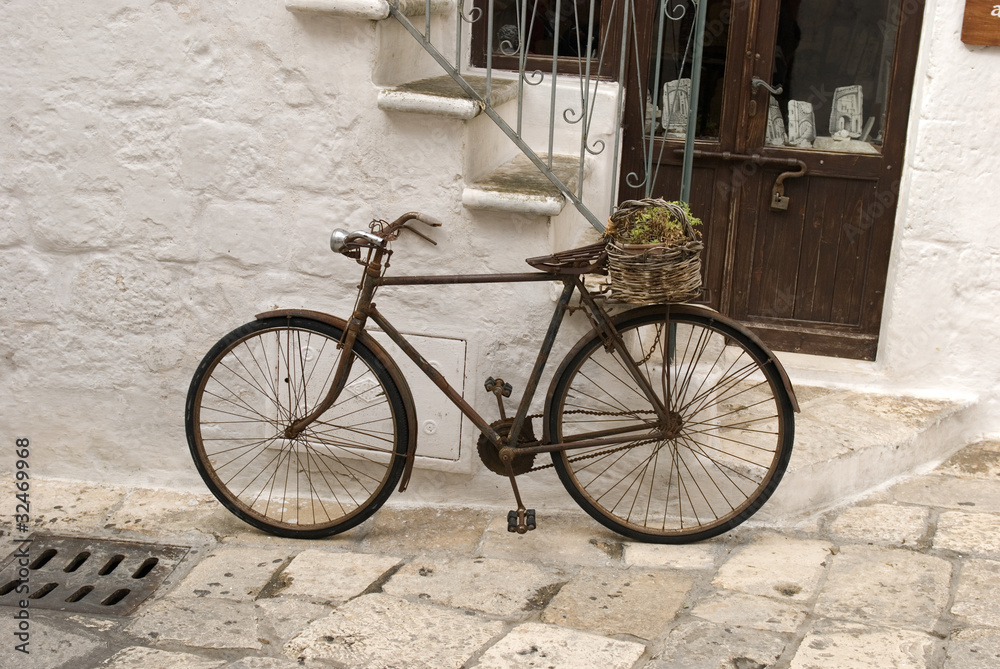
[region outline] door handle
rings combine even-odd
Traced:
[[[751,85],[755,92],[759,87],[763,87],[773,95],[777,96],[783,94],[783,87],[780,85],[776,87],[773,87],[765,81],[755,76],[752,78]]]

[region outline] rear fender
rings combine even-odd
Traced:
[[[685,304],[659,304],[629,309],[611,318],[611,322],[617,327],[626,320],[646,314],[660,314],[669,309],[670,313],[697,315],[719,322],[730,327],[744,331],[753,342],[764,352],[771,351],[757,336],[735,321],[722,315],[711,309],[699,305]],[[546,416],[552,415],[551,405],[554,400],[554,394],[557,381],[563,374],[565,368],[583,346],[596,335],[596,331],[592,330],[583,336],[567,355],[553,377],[545,400]],[[774,365],[782,384],[788,393],[793,409],[796,413],[800,411],[794,391],[787,374],[780,361],[773,354],[768,357],[769,362]],[[552,443],[551,427],[547,418],[543,430],[544,443]]]

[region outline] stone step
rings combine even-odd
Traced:
[[[442,75],[380,90],[377,103],[380,110],[439,115],[464,120],[470,120],[483,112],[481,104],[469,96],[450,75]],[[494,108],[516,97],[517,93],[516,81],[494,78],[490,88],[489,101]],[[480,96],[486,99],[487,83],[486,77],[469,75],[464,78]]]
[[[285,6],[288,11],[296,12],[319,13],[342,17],[375,20],[383,20],[389,17],[390,2],[386,0],[286,0]],[[426,11],[427,3],[423,0],[399,0],[398,4],[403,14],[409,16],[423,15]],[[432,0],[430,4],[432,14],[442,14],[455,8],[454,3],[447,0]]]
[[[943,399],[930,399],[794,384],[801,411],[795,415],[795,437],[790,464],[772,498],[748,522],[753,526],[795,524],[797,518],[857,501],[858,496],[881,489],[907,476],[924,473],[968,444],[977,407],[974,402]],[[410,488],[398,499],[407,504],[446,504],[495,507],[496,513],[504,513],[511,495],[497,476],[484,470],[473,485],[460,478],[444,492],[439,486],[438,473],[417,467]],[[525,505],[536,509],[540,528],[562,513],[579,509],[550,470],[519,478],[519,485]],[[482,492],[486,484],[497,491],[486,501]],[[535,464],[544,464],[545,458],[539,457]]]
[[[755,518],[763,521],[810,512],[843,504],[863,493],[877,489],[902,476],[911,474],[930,464],[942,461],[964,444],[963,437],[968,431],[963,419],[973,409],[973,402],[897,396],[797,385],[795,391],[802,411],[795,416],[795,441],[789,466],[775,493]]]
[[[462,200],[464,206],[471,209],[481,209],[552,217],[559,214],[568,201],[555,185],[524,155],[520,155],[473,183],[467,184],[463,191]],[[553,172],[571,190],[576,188],[579,180],[579,163],[577,157],[554,155],[552,163]],[[548,158],[543,154],[539,157],[545,162]]]

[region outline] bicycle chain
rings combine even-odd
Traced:
[[[574,462],[606,455],[656,441],[659,439],[653,438],[627,444],[619,447],[567,458],[567,462]],[[651,410],[639,411],[604,412],[602,411],[582,410],[572,410],[563,413],[566,414],[578,414],[604,416],[613,416],[634,415],[644,413],[650,414],[655,413]],[[529,469],[527,473],[541,470],[553,467],[555,464],[546,464],[537,466]],[[534,414],[527,417],[529,419],[538,418],[542,418],[544,414]]]

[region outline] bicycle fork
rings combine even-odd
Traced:
[[[290,424],[283,433],[284,439],[294,439],[331,407],[337,400],[345,387],[353,365],[353,348],[358,335],[364,328],[380,274],[383,251],[379,248],[371,262],[367,264],[354,313],[345,330],[341,341],[338,346],[341,350],[341,355],[328,392],[321,402],[308,414]]]

